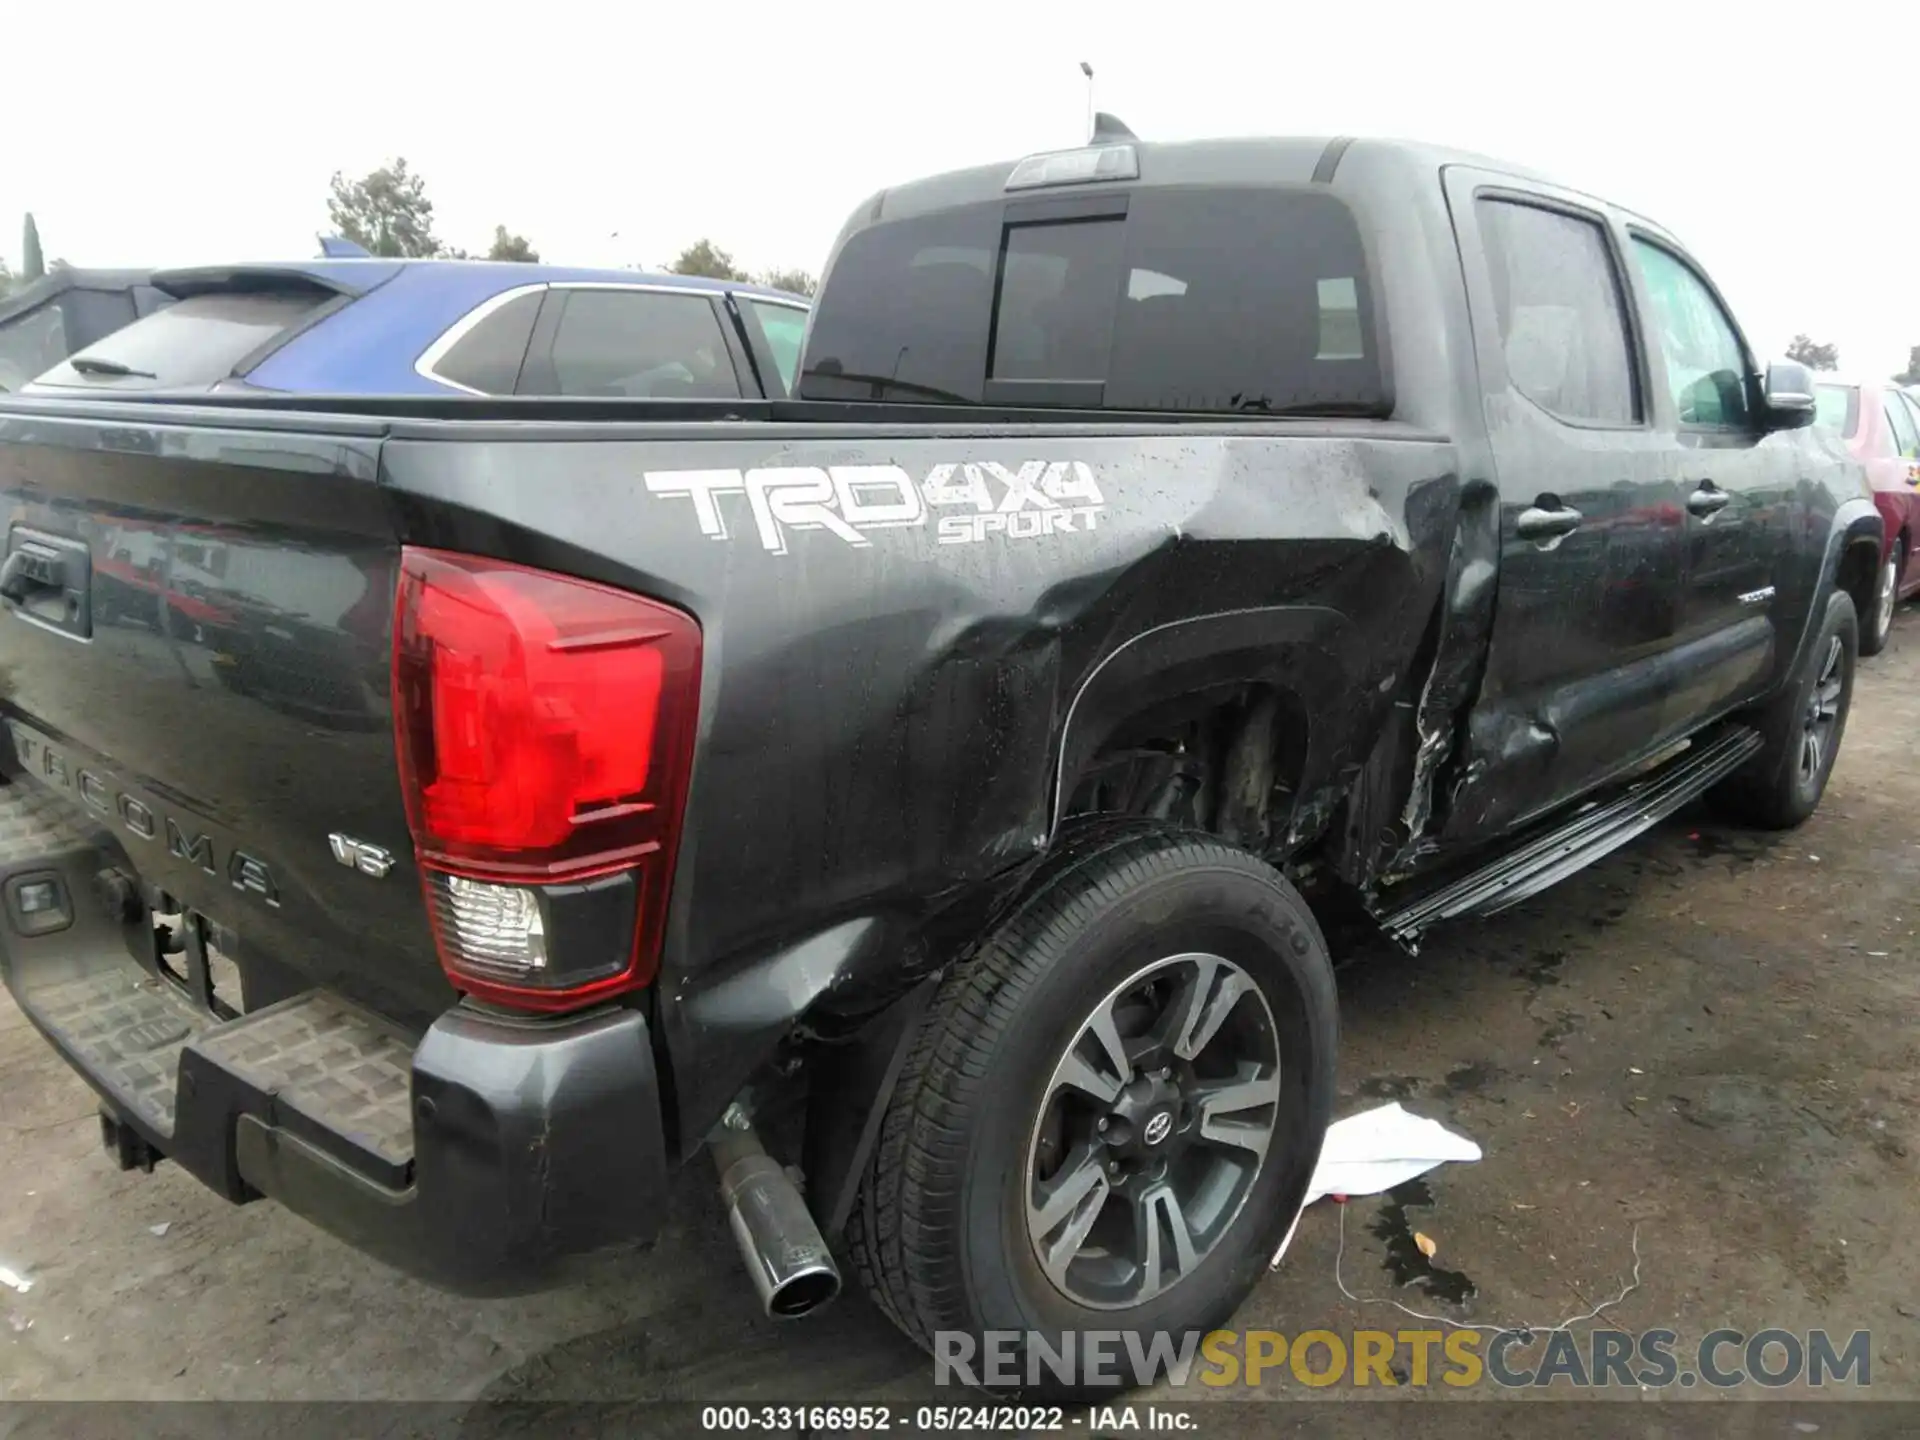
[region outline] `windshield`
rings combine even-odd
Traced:
[[[1816,384],[1815,389],[1815,425],[1849,439],[1853,438],[1858,428],[1858,387],[1832,384]]]
[[[190,297],[167,309],[144,318],[83,349],[39,377],[36,386],[140,391],[211,385],[232,375],[239,362],[326,303],[330,297],[318,290],[292,293],[210,294]]]

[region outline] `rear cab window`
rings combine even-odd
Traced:
[[[1388,414],[1392,407],[1378,345],[1369,271],[1355,218],[1340,197],[1299,186],[1201,185],[1005,199],[874,224],[848,237],[816,302],[799,389],[804,397],[1252,414]]]
[[[240,362],[298,325],[333,298],[321,291],[192,295],[121,329],[79,352],[39,377],[35,387],[155,391],[173,388],[210,386],[233,375]]]

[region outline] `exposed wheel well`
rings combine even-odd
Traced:
[[[1285,838],[1308,753],[1308,715],[1297,694],[1269,683],[1230,683],[1151,703],[1119,722],[1066,788],[1062,820],[1106,814],[1156,818],[1208,831],[1257,853],[1264,853]]]

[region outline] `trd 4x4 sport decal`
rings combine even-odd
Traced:
[[[1028,461],[1014,468],[994,462],[937,464],[917,483],[897,465],[650,471],[644,477],[650,493],[691,499],[703,535],[722,541],[730,538],[725,497],[744,494],[761,544],[770,554],[787,554],[789,531],[826,529],[853,547],[869,547],[871,531],[924,526],[933,516],[939,544],[979,543],[993,536],[1020,539],[1093,530],[1106,503],[1089,465],[1079,461]]]

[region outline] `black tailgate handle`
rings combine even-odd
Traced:
[[[6,556],[0,564],[0,600],[39,625],[79,639],[91,638],[91,552],[84,541],[16,526],[9,531]]]

